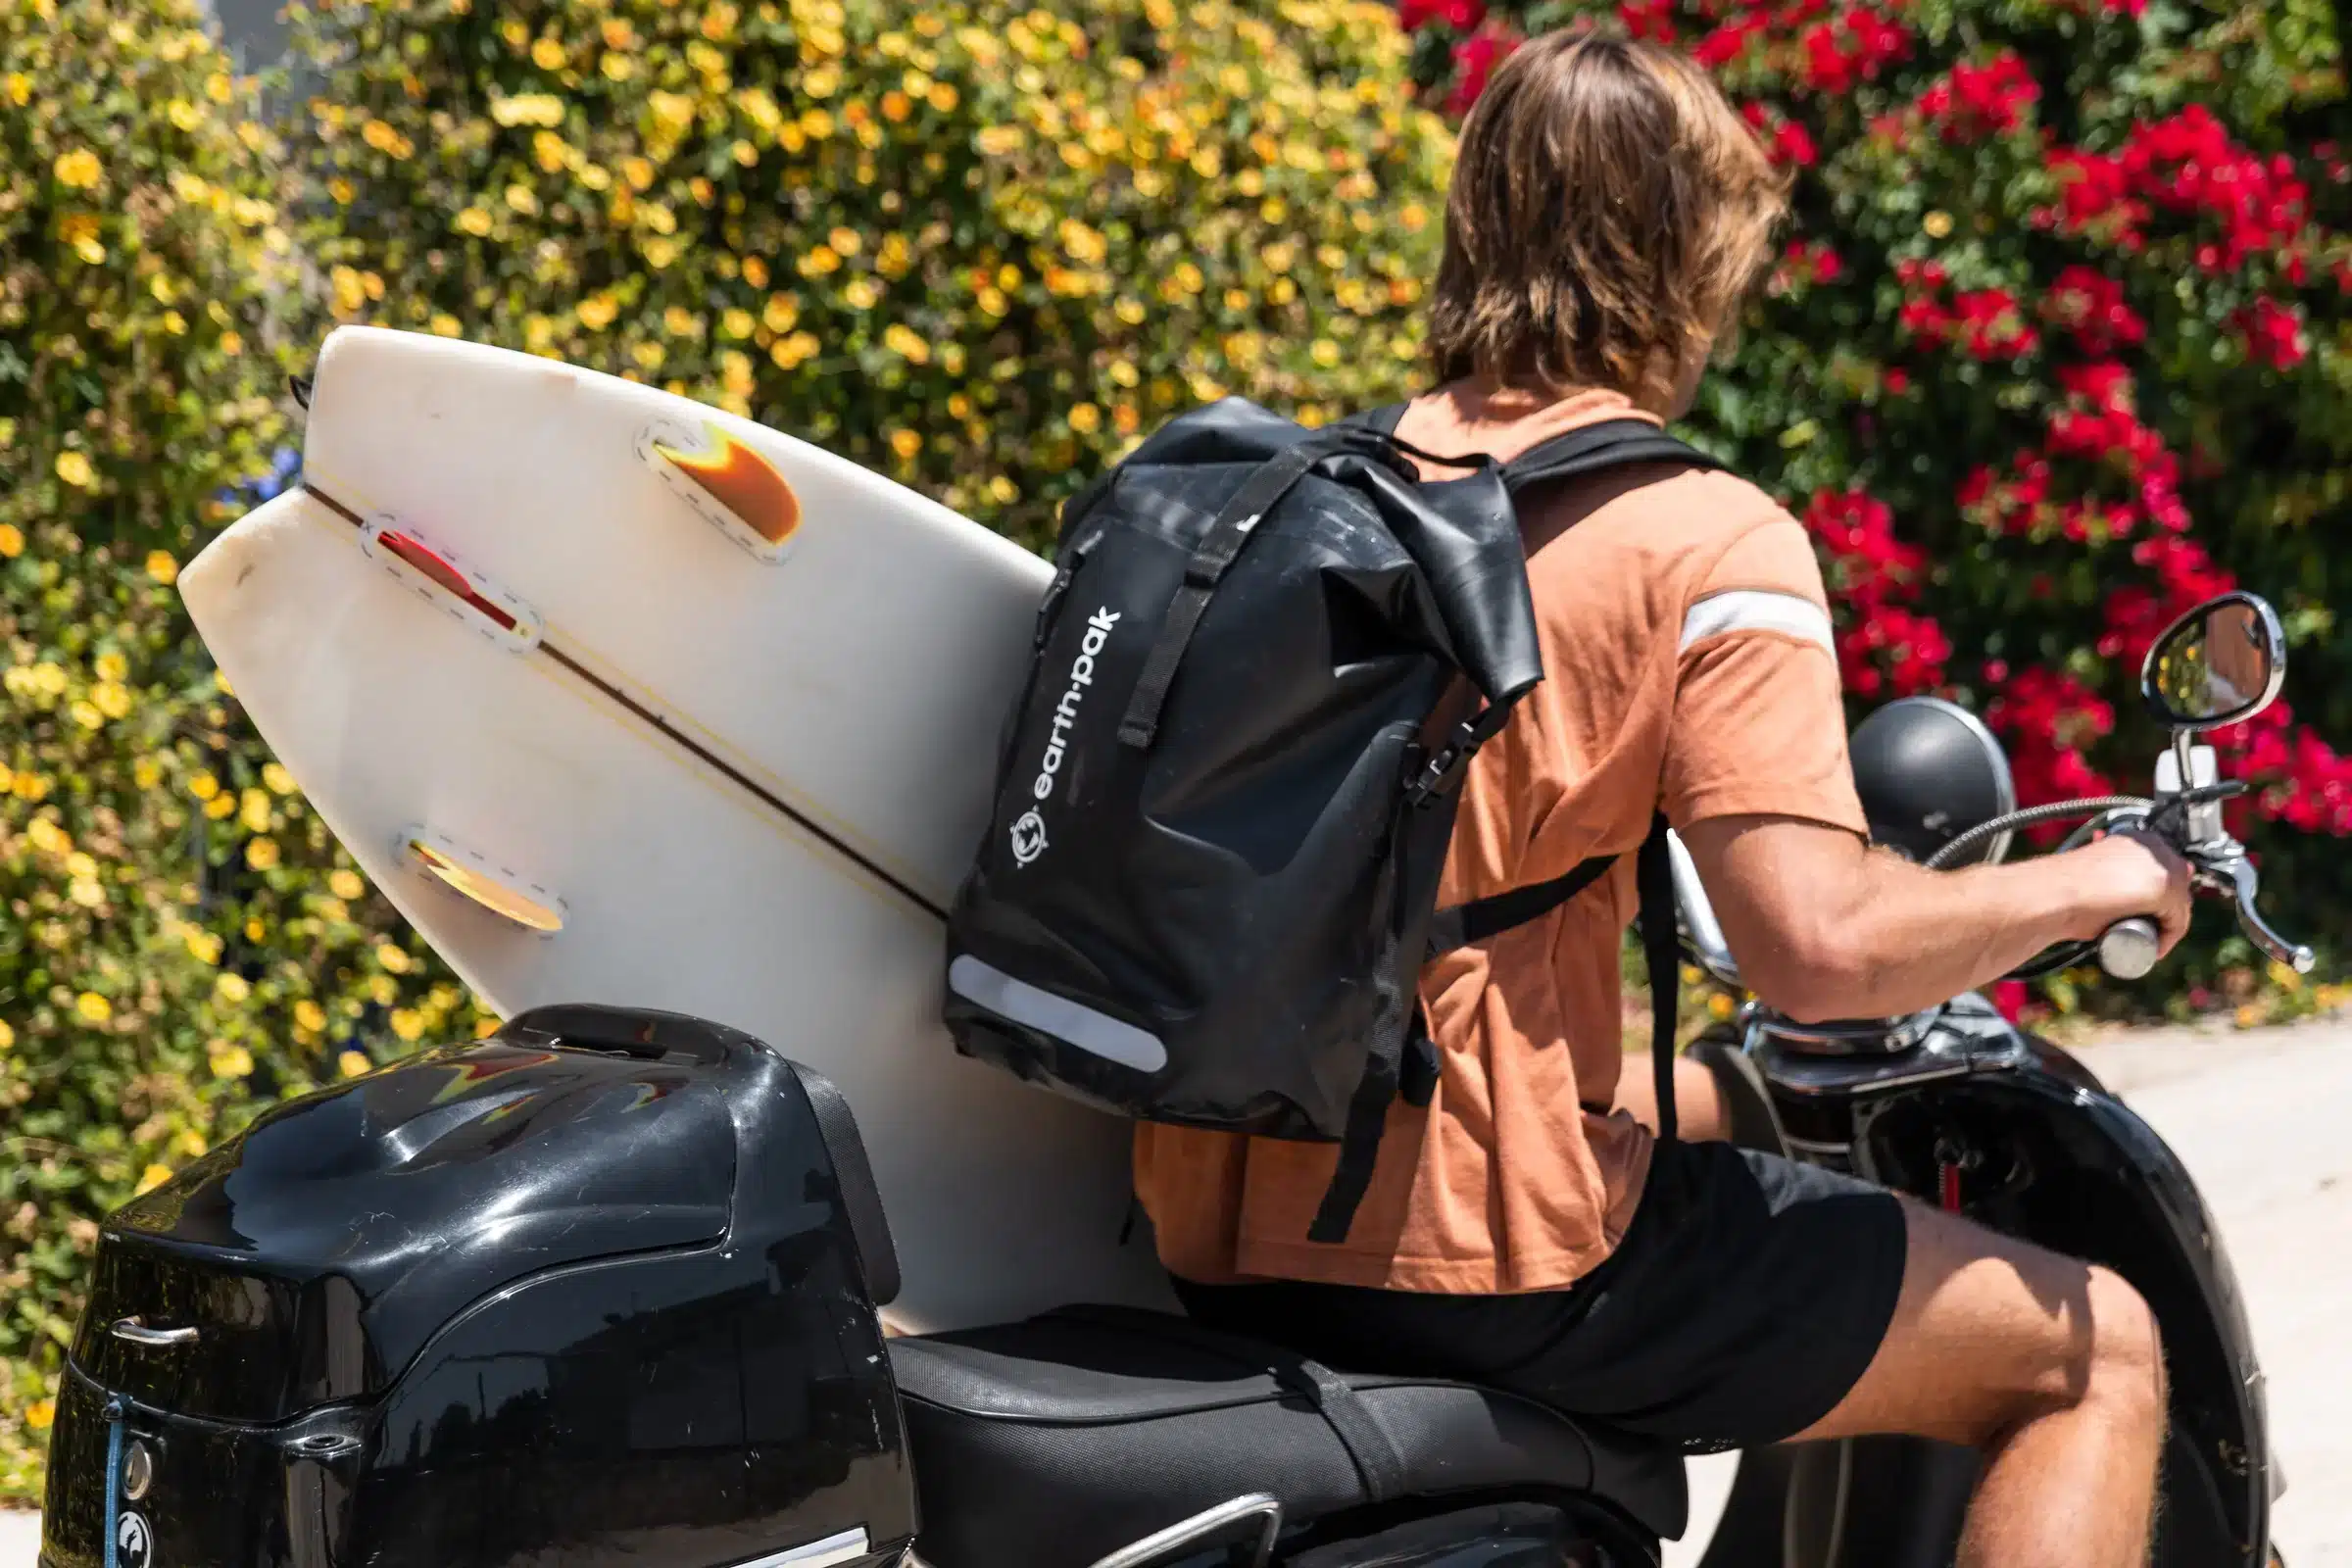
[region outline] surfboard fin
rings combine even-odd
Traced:
[[[363,524],[362,551],[435,605],[474,630],[519,653],[537,647],[543,630],[540,618],[527,604],[458,563],[389,517],[379,517]]]
[[[710,419],[696,432],[666,421],[648,428],[639,441],[639,455],[679,498],[753,557],[771,564],[781,559],[801,526],[803,514],[800,498],[771,462]]]
[[[549,935],[563,930],[566,913],[563,901],[548,890],[502,869],[494,869],[485,858],[465,850],[440,835],[415,828],[401,836],[400,860],[481,907],[525,929]]]

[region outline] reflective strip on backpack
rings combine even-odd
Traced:
[[[1019,980],[967,954],[953,960],[948,977],[949,990],[967,1001],[1012,1022],[1036,1030],[1092,1054],[1143,1073],[1156,1073],[1167,1064],[1167,1051],[1159,1038],[1119,1019]]]

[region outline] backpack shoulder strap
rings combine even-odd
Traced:
[[[1407,402],[1397,402],[1355,412],[1336,422],[1365,427],[1385,435],[1395,434],[1408,406]]]
[[[1514,494],[1536,485],[1555,482],[1610,468],[1643,463],[1665,463],[1705,469],[1722,469],[1725,465],[1642,419],[1617,418],[1584,426],[1539,444],[1501,466],[1506,485]]]

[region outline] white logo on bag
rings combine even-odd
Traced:
[[[1047,838],[1043,819],[1038,809],[1032,808],[1023,813],[1012,825],[1010,835],[1012,852],[1017,865],[1025,866],[1037,858],[1047,846]]]
[[[1067,688],[1055,708],[1049,738],[1032,789],[1034,798],[1042,804],[1054,791],[1055,776],[1065,758],[1065,737],[1073,725],[1086,689],[1094,682],[1096,660],[1106,644],[1108,634],[1120,615],[1100,608],[1088,620],[1080,651],[1070,669]],[[1042,819],[1036,831],[1038,847],[1044,848]],[[1020,829],[1016,825],[1016,854]]]
[[[136,1512],[123,1512],[120,1518],[117,1535],[118,1555],[122,1568],[148,1568],[152,1547],[152,1538],[147,1522]]]

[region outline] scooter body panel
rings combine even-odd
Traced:
[[[1957,1166],[1961,1211],[1990,1228],[2115,1270],[2150,1302],[2163,1337],[2172,1400],[2156,1557],[2158,1565],[2267,1564],[2271,1471],[2263,1384],[2236,1278],[2218,1230],[2186,1169],[2153,1130],[2064,1050],[2010,1027],[1981,997],[1960,998],[1906,1051],[1829,1055],[1790,1049],[1765,1029],[1751,1030],[1747,1045],[1798,1156],[1843,1167],[1932,1203],[1940,1200],[1946,1165]],[[1837,1563],[1928,1567],[1948,1562],[1978,1463],[1971,1452],[1904,1439],[1796,1451],[1783,1535],[1787,1568],[1834,1568]]]

